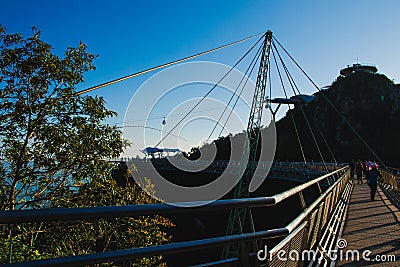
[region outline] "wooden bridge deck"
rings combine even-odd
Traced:
[[[347,242],[347,246],[342,250],[343,254],[349,250],[358,250],[360,253],[360,261],[340,260],[336,263],[336,266],[344,266],[348,267],[359,266],[400,266],[400,211],[388,200],[386,196],[379,187],[374,201],[370,201],[370,192],[367,183],[359,184],[355,183],[351,197],[346,221],[342,236]],[[376,255],[385,255],[381,258],[391,255],[395,255],[396,262],[367,261],[362,258],[362,253],[368,249],[372,252],[369,258],[374,259]]]

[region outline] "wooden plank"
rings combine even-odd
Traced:
[[[400,266],[400,237],[399,210],[389,201],[379,187],[374,201],[370,201],[370,190],[367,184],[363,184],[355,184],[350,201],[348,213],[342,237],[347,241],[347,247],[342,249],[343,260],[338,260],[336,266],[356,267],[357,266]],[[372,252],[368,257],[374,259],[376,255],[385,255],[385,257],[395,254],[396,262],[368,261],[362,258],[362,253],[368,250]],[[351,250],[359,250],[360,261],[350,259],[346,260],[345,253]]]

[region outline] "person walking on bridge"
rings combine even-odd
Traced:
[[[371,191],[370,190],[371,197],[371,201],[374,201],[375,199],[375,195],[377,190],[378,178],[378,177],[382,177],[382,174],[378,171],[376,163],[372,163],[368,168],[366,174],[367,181]]]
[[[353,183],[354,180],[354,175],[355,167],[355,163],[353,159],[349,164],[350,168],[350,178]]]
[[[361,165],[363,165],[361,161],[359,159],[356,163],[355,168],[355,170],[357,177],[358,184],[363,183],[362,178],[363,166]]]

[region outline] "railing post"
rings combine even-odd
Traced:
[[[305,250],[308,243],[309,234],[310,232],[310,218],[311,214],[309,215],[308,215],[306,219],[305,218],[306,223],[302,240],[301,241],[300,250],[299,252],[300,254]],[[305,210],[307,206],[306,205],[303,193],[302,191],[298,193],[301,205],[303,211]],[[303,261],[299,261],[298,264],[299,267],[301,267],[305,264],[304,263]]]
[[[250,231],[254,233],[256,231],[255,227],[252,213],[251,208],[248,208],[249,217]],[[253,252],[256,253],[258,252],[258,244],[257,240],[253,240],[251,243],[251,247]],[[254,267],[258,267],[259,266],[258,261],[259,260],[255,259]],[[247,253],[248,256],[250,254],[250,250],[248,246]],[[242,265],[245,266],[247,265]]]
[[[299,191],[299,196],[302,208],[303,212],[306,208],[306,204],[305,201],[302,190],[300,193]]]
[[[317,182],[317,184],[320,196],[322,194],[322,190],[321,187],[320,182]]]
[[[383,177],[381,178],[379,182],[381,186],[381,187],[384,191],[396,205],[396,206],[400,207],[400,201],[399,182],[399,178],[397,175],[396,170],[392,170],[387,168],[383,168],[381,172]]]
[[[303,237],[301,243],[301,248],[299,252],[300,256],[304,250],[308,249],[309,241],[310,234],[312,230],[310,227],[311,217],[311,213],[307,218],[304,232]],[[302,260],[301,259],[298,263],[298,265],[299,267],[303,267],[305,262]]]

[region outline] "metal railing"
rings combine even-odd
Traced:
[[[398,169],[383,167],[380,171],[382,175],[382,177],[379,181],[380,186],[383,190],[399,209],[400,207],[400,170]]]
[[[338,241],[341,236],[343,231],[349,203],[351,194],[353,187],[354,183],[346,183],[339,186],[345,186],[341,195],[337,192],[333,193],[332,198],[331,209],[335,208],[334,209],[327,224],[323,229],[323,233],[321,237],[312,247],[316,253],[314,258],[311,258],[308,263],[308,267],[315,266],[334,266],[335,256],[332,252],[334,251],[338,251]],[[314,219],[314,223],[319,220],[318,218],[318,214],[317,212],[310,218]],[[309,227],[313,229],[314,224]]]
[[[0,211],[0,224],[12,224],[34,222],[77,220],[155,215],[162,215],[200,211],[229,209],[243,207],[247,208],[273,206],[284,201],[293,196],[297,195],[302,204],[303,210],[294,220],[287,225],[279,228],[270,229],[237,235],[219,237],[168,244],[130,249],[48,259],[10,264],[4,266],[76,266],[133,260],[145,257],[180,253],[209,248],[220,248],[227,244],[240,243],[247,243],[255,240],[259,241],[277,237],[286,237],[280,244],[269,252],[272,260],[266,263],[259,260],[259,265],[267,264],[271,266],[278,266],[275,253],[279,247],[290,245],[299,249],[312,248],[319,239],[336,205],[340,200],[349,179],[349,171],[347,166],[270,197],[262,197],[238,199],[218,200],[210,204],[194,208],[183,208],[166,204],[153,204],[122,206],[94,207],[80,208],[66,208],[31,210]],[[246,262],[248,257],[256,258],[254,252],[246,257],[233,258],[201,265],[202,266],[250,266]],[[307,206],[304,200],[304,191],[313,186],[317,187],[320,194],[315,201]],[[331,185],[324,191],[320,188],[322,183]],[[177,206],[188,206],[190,205],[181,203]],[[297,262],[292,267],[301,263]]]
[[[186,160],[178,160],[174,159],[173,163],[172,163],[166,159],[148,160],[150,159],[122,159],[114,161],[119,162],[129,162],[134,164],[139,171],[144,171],[155,168],[159,171],[179,171],[180,168],[187,169],[195,168],[203,173],[208,173],[219,174],[224,173],[234,175],[242,174],[243,168],[240,161],[232,160],[218,160],[211,162],[203,160],[190,161]],[[293,162],[280,162],[256,161],[255,165],[258,171],[254,175],[264,175],[269,172],[268,177],[278,179],[291,180],[299,182],[304,182],[335,170],[343,165],[335,163]],[[173,165],[177,163],[179,167]]]
[[[271,162],[267,161],[257,161],[256,166],[261,169],[269,169],[270,167],[274,168],[297,169],[306,169],[326,173],[326,170],[333,171],[337,169],[340,164],[335,163],[295,162],[273,162],[271,167]],[[236,173],[238,173],[242,170],[241,161],[235,160],[216,160],[211,162],[206,160],[197,160],[193,161],[185,160],[178,160],[174,159],[173,163],[174,162],[179,164],[179,166],[193,166],[200,167],[205,170],[212,170],[214,169],[219,171],[217,172],[221,172],[227,167],[232,167],[237,169]],[[169,162],[168,159],[160,159],[152,161],[149,159],[121,158],[119,159],[115,159],[112,161],[126,162],[130,161],[136,164],[144,165],[150,162],[156,167],[162,169],[170,170],[174,170],[176,167]]]
[[[287,226],[290,230],[290,234],[277,245],[268,252],[268,261],[266,266],[321,266],[321,260],[324,266],[330,266],[331,262],[328,254],[334,247],[343,225],[352,186],[349,182],[349,172],[346,172],[316,200],[297,217],[292,223]],[[296,251],[297,258],[293,258],[293,254],[289,255],[291,251]],[[282,257],[287,260],[284,263]]]
[[[394,190],[399,191],[400,174],[400,170],[399,169],[387,168],[383,168],[381,171],[383,178],[382,176],[381,184],[384,184],[388,186]]]

